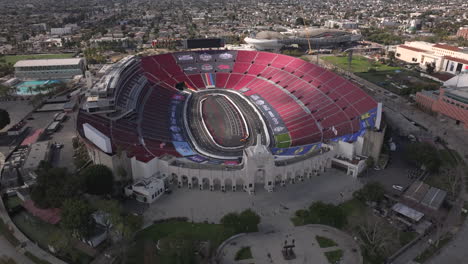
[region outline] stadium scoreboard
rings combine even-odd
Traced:
[[[183,48],[187,49],[208,48],[215,48],[224,47],[225,43],[225,40],[220,38],[209,38],[205,39],[187,39],[182,41],[182,44]]]

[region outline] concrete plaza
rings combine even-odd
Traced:
[[[155,220],[173,217],[187,217],[196,222],[205,221],[218,223],[225,214],[250,208],[258,213],[262,218],[259,228],[260,232],[279,231],[286,230],[293,227],[290,219],[296,210],[305,208],[315,201],[322,201],[336,204],[351,198],[353,192],[362,186],[360,180],[347,176],[344,172],[334,169],[327,169],[327,171],[311,178],[295,184],[290,184],[283,187],[276,187],[275,192],[270,193],[264,190],[262,186],[256,186],[256,195],[249,195],[245,192],[227,192],[203,190],[183,188],[179,189],[175,187],[173,194],[163,196],[149,207],[144,215],[145,224],[149,225]]]
[[[246,234],[230,241],[225,245],[218,256],[222,264],[256,263],[256,264],[279,263],[300,264],[304,263],[325,264],[329,263],[325,255],[325,252],[338,250],[342,250],[343,254],[342,263],[351,264],[358,264],[362,263],[362,259],[359,247],[355,241],[348,235],[336,229],[327,226],[317,225],[307,225],[293,228],[287,231],[278,232]],[[285,241],[291,244],[293,238],[295,242],[294,252],[297,258],[290,260],[285,260],[282,255],[281,249]],[[236,261],[235,256],[240,249],[247,246],[251,248],[252,259]],[[331,239],[339,245],[326,248],[321,248],[315,238],[317,235]]]

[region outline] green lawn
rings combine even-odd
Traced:
[[[394,67],[370,60],[362,56],[352,56],[351,71],[354,72],[368,72],[372,68],[378,71],[389,71],[401,69],[400,67]],[[325,56],[320,58],[324,60],[331,63],[338,67],[343,69],[348,70],[349,66],[348,65],[348,56],[339,57],[337,56]]]
[[[11,196],[13,197],[9,197],[4,200],[5,204],[6,207],[10,209],[14,208],[21,205],[22,204],[22,200],[17,196]]]
[[[57,226],[46,223],[35,217],[28,214],[28,213],[24,211],[14,215],[12,219],[18,228],[31,240],[37,243],[42,249],[47,249],[49,244],[50,239],[50,235],[59,232],[64,232]],[[92,258],[80,251],[74,248],[76,255],[76,259],[72,262],[68,263],[77,263],[84,264],[92,262]],[[46,262],[34,262],[37,263],[48,263]]]
[[[240,260],[251,259],[253,258],[250,247],[242,247],[236,254],[235,259],[236,261]]]
[[[67,53],[65,54],[39,54],[19,55],[7,55],[3,57],[2,57],[5,61],[7,63],[15,64],[16,62],[20,60],[37,59],[51,59],[68,58],[72,58],[74,55],[74,53]]]
[[[338,263],[338,261],[340,261],[343,256],[343,252],[340,248],[339,250],[329,251],[330,252],[325,252],[325,255],[329,263],[332,264]]]
[[[12,219],[18,228],[27,236],[33,241],[37,242],[42,248],[47,248],[49,241],[49,235],[59,230],[59,228],[53,225],[46,223],[35,217],[25,212],[20,212],[12,217]]]
[[[431,90],[438,89],[440,84],[432,80],[425,78],[419,76],[418,73],[404,69],[395,69],[391,70],[384,70],[373,72],[357,72],[356,75],[368,81],[378,85],[392,92],[403,95],[423,90]]]
[[[320,247],[323,248],[333,247],[339,245],[336,242],[331,239],[321,236],[316,235],[316,237],[315,237]]]
[[[204,242],[209,241],[211,251],[215,250],[224,240],[235,234],[233,230],[227,229],[222,225],[218,224],[198,223],[194,223],[179,221],[169,221],[167,222],[154,224],[142,230],[136,235],[135,242],[128,252],[127,263],[133,263],[137,264],[142,263],[152,263],[154,262],[167,264],[172,263],[177,263],[173,257],[163,250],[159,251],[156,250],[156,244],[165,245],[171,243],[176,246],[179,246],[173,240],[174,238],[189,239],[193,241]]]

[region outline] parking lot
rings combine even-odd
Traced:
[[[39,141],[49,140],[52,144],[56,143],[63,144],[63,147],[59,149],[52,148],[51,159],[52,165],[58,167],[65,167],[70,170],[74,170],[72,139],[76,134],[75,129],[75,113],[69,113],[64,122],[62,122],[59,128],[55,133],[48,135],[45,132],[39,139]],[[7,104],[9,113],[12,118],[12,124],[19,121],[23,118],[27,118],[25,120],[29,135],[38,129],[46,129],[50,123],[54,121],[54,115],[60,112],[34,112],[28,115],[28,111],[32,111],[32,106],[28,105],[28,101],[12,101],[14,102],[2,102],[2,108],[5,103]],[[24,136],[12,141],[5,142],[0,147],[0,152],[6,155],[11,151],[16,143],[21,141],[26,135]]]

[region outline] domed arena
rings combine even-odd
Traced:
[[[191,188],[218,190],[243,190],[253,194],[256,184],[262,183],[269,192],[277,186],[306,179],[336,164],[355,177],[362,169],[365,156],[370,155],[374,139],[373,132],[379,130],[381,115],[381,106],[353,83],[333,72],[298,58],[268,52],[223,50],[201,50],[180,52],[149,56],[129,56],[110,66],[99,80],[89,89],[77,119],[77,130],[87,146],[91,157],[95,162],[105,164],[115,170],[122,167],[132,176],[134,181],[153,178]]]

